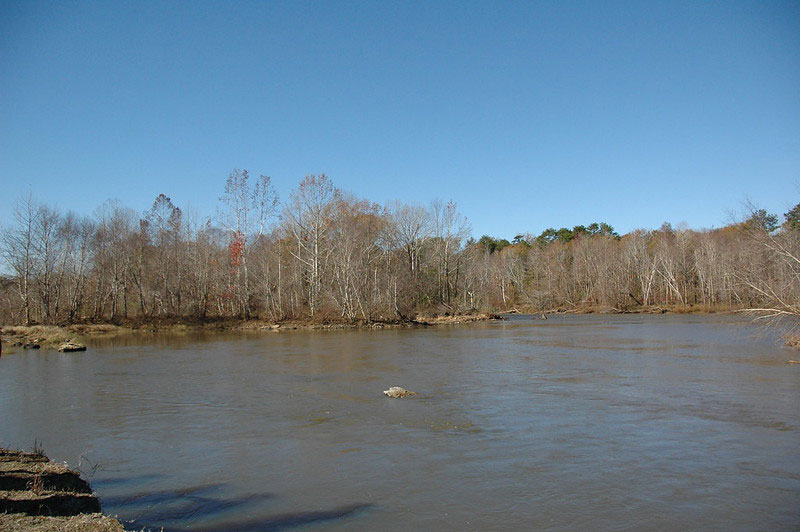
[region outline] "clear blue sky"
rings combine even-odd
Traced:
[[[12,202],[30,189],[39,200],[88,215],[106,199],[116,198],[141,213],[163,191],[182,207],[213,215],[227,175],[235,167],[272,176],[283,200],[306,173],[327,173],[339,187],[380,203],[393,199],[425,203],[435,198],[454,199],[473,225],[473,235],[489,234],[509,238],[520,231],[538,233],[547,227],[606,221],[622,232],[684,221],[694,228],[725,225],[746,198],[780,215],[800,200],[800,2],[572,2],[425,1],[421,2],[243,2],[161,1],[45,2],[0,0],[0,222],[7,223]]]

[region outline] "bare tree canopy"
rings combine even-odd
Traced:
[[[468,221],[453,201],[436,200],[425,206],[394,201],[382,206],[340,191],[326,174],[304,176],[281,209],[270,178],[235,169],[226,178],[215,223],[191,218],[164,193],[156,196],[151,207],[140,215],[116,202],[106,202],[89,218],[60,212],[28,195],[15,202],[13,224],[0,233],[0,252],[10,275],[0,280],[0,321],[8,323],[56,323],[160,317],[196,318],[223,317],[368,321],[410,317],[420,313],[454,313],[475,310],[557,310],[604,309],[616,311],[655,306],[712,309],[748,309],[762,317],[798,318],[800,307],[800,204],[780,217],[753,207],[744,220],[709,232],[665,224],[654,230],[637,230],[621,236],[605,221],[515,235],[512,241],[485,235],[475,241]]]

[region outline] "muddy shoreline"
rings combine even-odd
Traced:
[[[109,338],[132,333],[174,333],[244,331],[276,333],[299,330],[327,330],[409,328],[459,324],[504,319],[504,315],[529,314],[534,319],[547,319],[547,316],[599,314],[603,315],[638,314],[658,315],[667,314],[731,314],[742,313],[742,309],[729,307],[679,306],[645,306],[622,309],[607,307],[593,307],[555,308],[542,311],[523,307],[506,309],[495,313],[481,312],[469,314],[445,315],[419,315],[411,319],[369,320],[288,320],[276,321],[259,319],[213,318],[202,319],[164,318],[122,320],[116,323],[81,323],[65,325],[0,326],[0,337],[3,354],[24,349],[55,349],[70,343],[86,345],[88,338]],[[784,337],[786,347],[800,349],[800,335],[790,333]]]
[[[192,320],[173,318],[122,321],[116,324],[106,323],[85,323],[65,325],[41,325],[21,326],[5,325],[0,328],[4,354],[12,350],[31,349],[54,349],[67,343],[85,344],[88,338],[107,338],[132,333],[147,333],[209,331],[259,331],[274,333],[297,330],[331,330],[356,329],[412,328],[504,319],[499,314],[483,313],[461,315],[429,316],[420,315],[413,319],[399,320],[346,321],[330,320],[315,322],[304,320],[294,320],[274,321],[254,319],[248,320],[227,318],[219,319]]]

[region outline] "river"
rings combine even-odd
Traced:
[[[116,514],[131,529],[214,531],[332,530],[800,530],[800,366],[786,363],[798,353],[781,347],[776,331],[763,331],[737,316],[553,316],[545,322],[518,315],[506,321],[412,329],[197,334],[133,334],[93,342],[86,353],[19,352],[0,358],[0,446],[30,448],[37,439],[50,457],[80,467],[101,497],[105,513]],[[389,400],[381,392],[394,384],[420,393],[415,397]]]

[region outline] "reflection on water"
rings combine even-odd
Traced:
[[[555,316],[545,322],[518,315],[504,322],[407,330],[345,331],[292,331],[277,333],[132,334],[98,341],[85,354],[19,353],[0,359],[0,446],[30,447],[36,437],[52,458],[76,464],[80,457],[100,466],[92,480],[107,512],[119,515],[132,528],[208,531],[430,529],[735,529],[797,530],[800,526],[800,367],[785,364],[791,353],[738,317],[666,316]],[[394,384],[420,392],[415,398],[388,400],[381,391]]]

